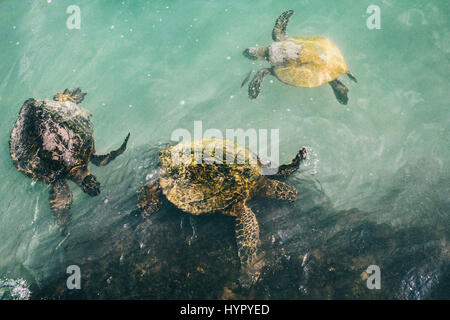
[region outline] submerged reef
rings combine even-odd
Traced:
[[[396,226],[371,220],[367,213],[357,209],[336,211],[317,181],[297,175],[288,181],[297,187],[300,193],[297,201],[291,205],[269,200],[252,200],[252,205],[260,223],[261,246],[266,264],[257,283],[251,288],[242,288],[238,282],[240,264],[236,251],[233,218],[217,214],[202,216],[191,216],[169,205],[145,221],[136,211],[136,193],[146,179],[155,179],[157,148],[143,148],[134,151],[128,166],[116,169],[108,179],[114,186],[109,189],[107,202],[92,208],[80,208],[91,220],[80,222],[63,244],[65,256],[60,270],[47,279],[43,279],[32,290],[34,299],[288,299],[418,299],[445,298],[448,293],[450,270],[449,252],[445,230],[425,226],[407,225]],[[68,275],[63,266],[78,265],[81,271],[81,290],[70,290],[65,286]],[[371,265],[378,265],[381,271],[381,289],[368,289],[367,282],[369,275],[366,270]]]

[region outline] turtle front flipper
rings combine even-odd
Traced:
[[[293,10],[290,10],[283,12],[276,21],[275,25],[272,32],[272,37],[273,41],[281,41],[287,38],[286,30],[289,19],[294,13],[294,11]]]
[[[348,89],[342,82],[337,79],[336,80],[329,82],[337,99],[339,102],[340,103],[344,105],[347,105],[348,101]]]
[[[162,205],[162,192],[159,183],[149,182],[144,185],[141,189],[138,194],[138,208],[141,212],[144,217],[147,218],[160,209]]]
[[[233,206],[231,210],[230,215],[236,216],[235,223],[235,233],[238,250],[238,254],[241,264],[241,275],[239,280],[243,286],[248,287],[252,285],[257,281],[264,263],[258,249],[260,243],[259,236],[259,227],[258,222],[254,213],[245,203],[240,203]]]
[[[77,104],[81,103],[83,101],[86,94],[82,92],[80,88],[77,88],[71,91],[68,89],[66,89],[62,92],[56,94],[53,98],[55,101],[64,102],[66,101],[70,101]]]
[[[296,200],[298,192],[295,188],[281,181],[269,179],[266,180],[260,193],[259,196],[264,197],[280,200],[288,201],[292,202]]]
[[[97,166],[104,166],[108,164],[112,161],[118,156],[122,154],[126,149],[127,145],[130,136],[130,132],[121,146],[121,147],[116,150],[112,151],[108,154],[102,155],[93,154],[90,159],[93,164]]]
[[[53,183],[49,192],[49,201],[52,212],[56,219],[59,226],[62,230],[66,230],[67,227],[70,223],[71,219],[70,210],[73,200],[73,196],[70,187],[66,181],[61,179],[62,180],[57,180]]]
[[[268,68],[263,68],[258,71],[250,83],[248,89],[248,94],[250,99],[256,99],[260,93],[261,91],[261,85],[266,75],[272,74],[272,70]]]
[[[286,164],[279,166],[278,171],[275,175],[271,175],[268,177],[275,178],[285,178],[294,173],[299,167],[302,162],[306,159],[307,155],[307,150],[305,146],[303,146],[298,152],[293,160],[288,164]]]

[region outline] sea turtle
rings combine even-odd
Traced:
[[[252,60],[266,60],[270,62],[272,68],[263,68],[258,71],[249,85],[248,90],[249,99],[256,99],[261,91],[261,84],[265,76],[270,74],[276,77],[282,82],[292,86],[312,88],[320,86],[326,83],[330,84],[338,101],[342,104],[347,104],[348,100],[348,88],[337,78],[345,74],[354,81],[357,82],[356,78],[349,72],[347,64],[342,55],[338,47],[328,39],[321,37],[288,37],[286,33],[286,29],[289,19],[293,14],[294,10],[290,10],[281,14],[279,18],[277,19],[272,33],[273,43],[268,46],[260,46],[248,48],[243,52],[244,56]],[[249,76],[247,76],[241,87],[245,84]]]
[[[64,231],[70,221],[69,210],[73,201],[73,197],[69,186],[66,180],[71,180],[80,186],[82,190],[91,196],[97,196],[100,192],[100,184],[92,173],[88,169],[89,161],[98,166],[103,166],[107,164],[125,151],[129,137],[128,135],[120,148],[104,155],[96,155],[93,134],[93,125],[88,111],[79,106],[86,94],[78,88],[72,91],[66,89],[54,96],[53,100],[45,99],[46,100],[29,99],[23,104],[17,120],[12,130],[9,144],[11,157],[16,168],[35,181],[40,181],[51,185],[49,196],[50,207],[60,226]]]
[[[254,282],[257,278],[261,269],[263,260],[258,252],[259,234],[258,222],[254,213],[247,205],[247,201],[255,197],[264,197],[290,201],[295,201],[297,194],[296,189],[281,181],[276,178],[285,178],[297,170],[300,164],[306,158],[306,147],[301,148],[293,160],[289,164],[281,166],[270,175],[264,175],[262,170],[265,166],[256,155],[249,150],[230,140],[213,138],[182,142],[161,151],[158,158],[160,167],[158,180],[148,182],[140,191],[138,195],[138,207],[142,213],[146,217],[159,210],[162,204],[162,194],[170,202],[183,211],[195,215],[218,212],[235,217],[235,233],[242,272],[243,284],[248,285]]]

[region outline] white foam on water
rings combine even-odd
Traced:
[[[0,300],[6,299],[7,300],[29,300],[31,295],[31,291],[28,287],[27,281],[21,278],[15,279],[9,279],[0,279]]]

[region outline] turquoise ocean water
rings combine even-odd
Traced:
[[[154,157],[160,144],[168,142],[174,129],[183,128],[193,132],[194,121],[202,121],[203,129],[279,129],[281,162],[289,162],[302,144],[310,149],[309,162],[288,181],[299,189],[299,198],[292,207],[275,202],[255,202],[260,215],[262,245],[270,260],[258,286],[250,293],[237,290],[243,298],[449,298],[450,267],[449,236],[450,209],[449,196],[449,140],[450,2],[434,0],[252,1],[227,0],[151,1],[1,0],[0,5],[0,283],[24,287],[23,297],[52,298],[58,286],[64,285],[65,268],[72,263],[102,271],[87,282],[81,298],[220,298],[234,280],[239,264],[233,248],[232,220],[221,217],[187,217],[171,207],[150,223],[131,218],[137,190],[155,169]],[[103,185],[102,194],[92,199],[72,184],[74,195],[72,231],[68,238],[61,235],[48,208],[48,186],[30,180],[15,169],[9,155],[8,138],[22,104],[28,98],[49,98],[62,89],[80,87],[88,93],[82,105],[92,113],[97,150],[102,153],[118,147],[128,132],[132,133],[127,151],[107,167],[91,168]],[[280,13],[291,8],[295,11],[287,29],[290,36],[326,36],[339,46],[358,83],[343,80],[350,89],[348,106],[338,104],[329,86],[307,89],[286,86],[272,77],[265,80],[260,98],[250,101],[240,84],[248,72],[268,65],[246,59],[241,52],[249,46],[270,44],[273,25]],[[205,258],[210,252],[213,257],[227,257],[233,262],[222,277],[208,278],[208,270],[220,272],[220,264],[205,260],[199,270],[192,258],[177,258],[173,255]],[[383,288],[378,291],[365,289],[363,271],[371,264],[381,265]],[[133,275],[135,286],[123,285],[137,262],[153,277],[142,287]],[[76,4],[81,10],[81,29],[68,29],[66,8]],[[379,5],[382,29],[369,29],[366,24],[369,5]],[[208,248],[217,236],[224,237],[222,249],[220,242]],[[171,244],[165,251],[154,246],[159,243]],[[0,296],[11,297],[0,285]],[[195,281],[184,280],[199,272]],[[214,233],[216,223],[224,226]]]

